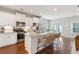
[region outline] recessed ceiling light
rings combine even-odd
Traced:
[[[39,14],[42,16],[42,13]]]
[[[32,13],[33,11],[31,8],[30,12]]]
[[[57,11],[57,9],[55,8],[52,10]]]

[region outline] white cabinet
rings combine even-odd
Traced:
[[[0,47],[2,47],[13,44],[17,43],[17,33],[0,33]]]
[[[7,26],[8,25],[12,26],[16,26],[16,15],[11,13],[0,11],[0,26]]]
[[[27,26],[31,27],[33,24],[33,18],[29,17],[26,17],[25,20],[26,26]]]
[[[24,22],[25,21],[25,17],[26,15],[20,13],[16,13],[16,17],[17,21],[22,22]]]
[[[33,23],[33,18],[32,18],[20,13],[16,13],[16,16],[17,20],[15,21],[24,22],[25,22],[25,26],[27,26],[31,27]]]
[[[16,13],[16,16],[17,20],[15,21],[24,22],[25,22],[25,26],[27,26],[31,27],[33,23],[33,18],[32,18],[20,13]]]
[[[38,42],[39,36],[36,35],[34,36],[27,35],[25,32],[25,50],[28,51],[29,54],[35,54],[37,52]]]

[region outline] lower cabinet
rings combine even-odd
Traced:
[[[38,41],[39,37],[37,36],[32,36],[25,34],[25,50],[28,51],[28,54],[33,54],[37,53]]]
[[[8,46],[9,45],[17,43],[17,33],[0,33],[0,47]]]

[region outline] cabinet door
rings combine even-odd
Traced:
[[[26,21],[25,20],[25,15],[20,13],[16,13],[16,17],[17,21],[22,22]]]
[[[33,19],[29,17],[26,17],[25,20],[26,26],[27,26],[31,27],[33,24]]]
[[[0,47],[3,47],[8,45],[9,43],[8,38],[9,40],[9,36],[5,35],[6,34],[1,34],[0,37]]]
[[[0,37],[0,47],[3,47],[8,45],[15,44],[17,41],[17,34],[15,33],[11,34],[1,34]]]
[[[7,39],[8,43],[7,42],[8,45],[17,43],[17,33],[13,33],[9,34]]]

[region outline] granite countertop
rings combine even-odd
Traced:
[[[49,33],[36,33],[33,32],[29,33],[25,33],[25,35],[32,36],[40,36],[48,34]]]

